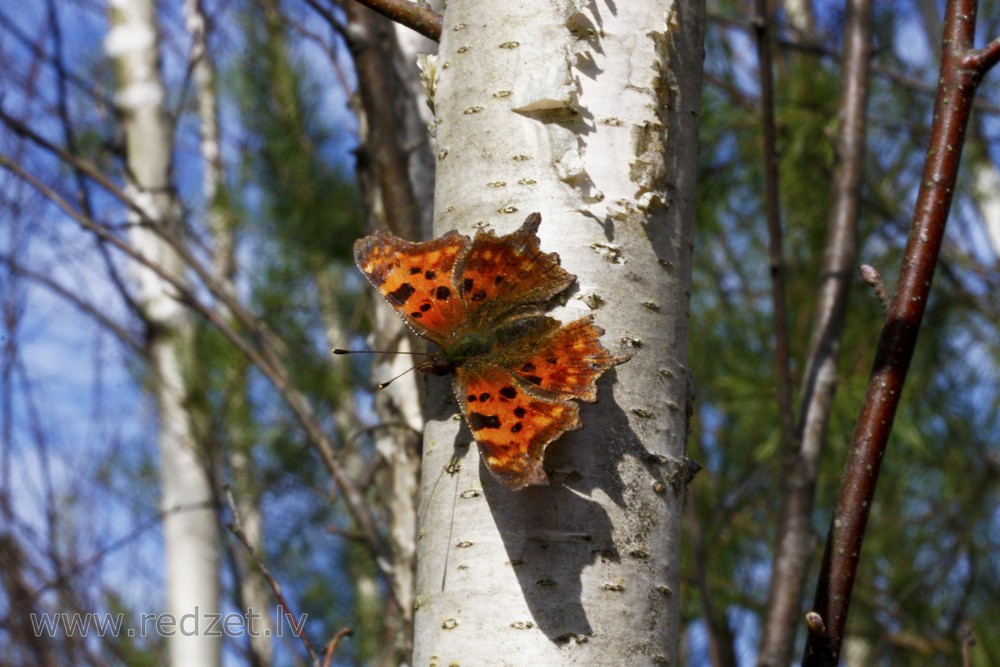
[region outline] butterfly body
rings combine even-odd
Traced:
[[[560,267],[558,254],[541,252],[536,232],[541,218],[536,212],[514,233],[498,237],[491,232],[478,232],[473,240],[454,231],[424,243],[407,242],[384,231],[356,241],[355,257],[360,270],[417,334],[436,344],[440,349],[417,369],[436,375],[455,373],[454,390],[462,412],[492,474],[512,488],[548,483],[542,464],[545,447],[567,431],[581,427],[576,400],[596,401],[596,380],[608,369],[627,359],[611,355],[598,341],[602,331],[589,316],[565,325],[544,314],[550,300],[571,285],[576,278]]]

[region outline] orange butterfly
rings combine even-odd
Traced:
[[[477,232],[474,240],[453,230],[438,239],[418,243],[405,241],[383,230],[358,240],[353,248],[358,268],[418,335],[436,344],[440,350],[417,368],[438,375],[454,372],[454,390],[464,416],[491,473],[514,490],[548,481],[542,466],[545,447],[567,431],[581,427],[576,400],[596,401],[596,381],[606,370],[629,359],[612,356],[598,341],[604,331],[588,316],[566,325],[544,314],[549,300],[572,285],[576,277],[560,267],[558,254],[541,252],[537,231],[542,216],[532,212],[519,230],[499,238],[492,232]]]

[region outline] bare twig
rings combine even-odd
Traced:
[[[794,448],[792,393],[792,381],[790,369],[785,278],[786,267],[783,257],[783,236],[779,198],[776,135],[774,116],[774,95],[772,69],[770,18],[767,8],[767,0],[755,0],[756,15],[754,24],[757,34],[758,68],[761,92],[760,107],[763,140],[766,210],[769,240],[769,251],[775,335],[775,357],[774,361],[777,386],[781,449],[785,455]]]
[[[293,632],[302,642],[313,664],[318,664],[318,657],[303,629],[299,624],[296,617],[291,611],[291,607],[283,594],[280,583],[272,576],[260,556],[256,551],[243,529],[242,524],[231,489],[228,485],[223,488],[226,500],[233,517],[232,521],[227,523],[227,527],[240,541],[268,584],[282,610],[287,621],[291,624]]]
[[[324,656],[323,667],[330,667],[334,655],[337,647],[342,638],[353,635],[353,630],[347,628],[343,628],[336,633],[331,640],[327,643]]]
[[[402,145],[402,120],[399,116],[399,89],[403,85],[390,64],[399,57],[396,42],[386,30],[391,24],[352,1],[346,4],[345,9],[351,27],[349,44],[357,73],[360,98],[369,129],[364,146],[373,164],[371,171],[377,179],[386,223],[393,232],[405,238],[418,238],[420,234],[420,218],[416,199],[409,173],[410,156]]]
[[[891,298],[887,291],[880,274],[875,268],[867,264],[862,264],[859,268],[859,272],[863,281],[872,288],[876,296],[879,300],[883,308],[884,312],[887,316],[891,306]]]
[[[934,107],[930,143],[895,296],[879,342],[865,398],[851,444],[835,512],[832,519],[812,610],[821,616],[826,632],[809,634],[802,664],[832,666],[838,661],[865,530],[882,461],[925,310],[952,200],[962,151],[976,90],[985,73],[1000,59],[1000,39],[978,51],[973,49],[977,8],[976,0],[953,0],[947,4],[938,92]]]
[[[971,647],[976,645],[977,641],[971,629],[967,629],[962,638],[962,661],[963,667],[970,667],[971,662],[970,657],[970,651]]]
[[[363,533],[382,574],[389,583],[390,594],[396,597],[395,576],[388,551],[364,495],[337,459],[333,443],[320,424],[307,397],[292,385],[287,369],[281,360],[273,334],[220,285],[183,244],[177,242],[168,235],[163,236],[185,263],[193,270],[216,299],[222,302],[242,326],[253,335],[253,339],[260,347],[255,347],[246,336],[241,335],[217,310],[203,303],[189,288],[120,238],[76,209],[60,195],[8,156],[0,153],[0,165],[19,176],[56,205],[79,224],[152,271],[172,286],[185,302],[207,318],[264,373],[283,397],[299,421],[344,498],[349,511]],[[0,109],[0,119],[13,129],[84,173],[138,214],[144,225],[150,223],[145,211],[126,193],[90,163],[55,146]]]
[[[871,69],[872,74],[905,88],[924,95],[934,95],[936,90],[935,86],[917,78],[888,67],[872,64]],[[834,49],[818,42],[806,41],[784,37],[780,37],[775,41],[780,47],[820,57],[837,63],[841,54]],[[738,30],[747,31],[752,30],[752,21],[739,20],[716,13],[709,13],[707,17],[709,21]],[[1000,107],[986,99],[976,99],[973,103],[977,111],[993,114],[1000,114]],[[719,86],[719,80],[706,77],[706,80]]]
[[[785,459],[782,474],[783,489],[766,615],[758,665],[788,665],[792,657],[796,634],[802,615],[801,607],[808,569],[815,542],[812,520],[816,484],[837,382],[837,365],[844,322],[851,271],[857,244],[857,222],[866,138],[865,125],[871,45],[871,0],[848,0],[845,24],[842,84],[839,105],[840,130],[836,141],[837,159],[831,194],[831,206],[826,243],[799,409],[799,417],[794,436],[796,448]]]

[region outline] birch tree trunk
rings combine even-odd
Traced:
[[[614,354],[633,354],[631,361],[606,374],[599,384],[599,403],[581,405],[582,429],[565,435],[548,449],[545,465],[554,483],[513,493],[490,477],[458,416],[448,379],[430,381],[421,495],[414,664],[541,665],[576,664],[678,664],[679,619],[678,606],[681,512],[688,476],[685,455],[689,283],[702,57],[703,6],[698,2],[552,3],[451,0],[447,7],[434,88],[437,119],[438,173],[435,201],[435,233],[457,228],[466,233],[485,223],[501,234],[515,230],[530,212],[541,211],[541,249],[559,252],[564,267],[579,278],[577,288],[555,316],[567,321],[591,313],[606,332],[603,342]],[[448,465],[455,453],[462,457],[458,466]]]
[[[176,623],[176,633],[169,638],[170,663],[175,666],[220,664],[220,637],[206,635],[206,614],[218,612],[218,531],[211,484],[204,457],[193,437],[192,419],[187,409],[187,358],[191,349],[192,325],[187,311],[178,300],[175,288],[147,267],[135,269],[139,305],[148,324],[149,384],[157,399],[166,564],[167,606]],[[131,215],[130,241],[139,252],[156,262],[170,276],[183,282],[184,264],[164,238],[181,239],[180,208],[174,197],[170,174],[172,140],[163,110],[165,94],[160,72],[159,38],[153,0],[111,0],[106,51],[115,64],[118,77],[116,99],[125,138],[129,190],[142,209],[146,219]]]
[[[213,56],[209,48],[209,33],[210,23],[201,0],[185,0],[183,8],[186,26],[191,38],[191,49],[189,59],[199,123],[205,221],[212,240],[212,278],[227,294],[236,295],[235,227],[226,209],[218,202],[225,184],[220,132],[216,73]],[[263,554],[263,517],[261,512],[259,487],[251,461],[252,442],[240,431],[242,424],[231,424],[226,453],[235,491],[235,502],[241,526],[248,540],[259,554]],[[244,607],[238,611],[253,613],[253,627],[248,639],[252,655],[249,663],[256,665],[270,665],[273,657],[272,638],[273,633],[271,592],[260,570],[244,549],[238,549],[237,556],[239,563],[239,599]],[[227,371],[229,386],[245,389],[248,385],[245,368],[236,365]],[[247,396],[238,389],[231,394],[229,407],[235,414],[247,411]],[[219,308],[224,319],[232,321],[233,315],[226,306],[220,303]]]

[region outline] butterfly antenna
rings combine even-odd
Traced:
[[[330,351],[335,355],[354,354],[398,354],[430,357],[432,356],[429,352],[406,351],[357,350],[351,350],[339,348],[334,348]],[[376,389],[380,390],[386,388],[390,383],[420,367],[424,362],[422,361],[417,364],[388,380],[377,385]]]
[[[377,385],[376,389],[380,390],[384,389],[391,383],[397,379],[415,370],[421,366],[425,362],[421,362],[417,364],[388,380]]]
[[[410,355],[431,356],[430,353],[424,352],[391,350],[393,351],[375,350],[354,350],[338,348],[334,348],[330,351],[335,355],[356,354],[389,354]]]

